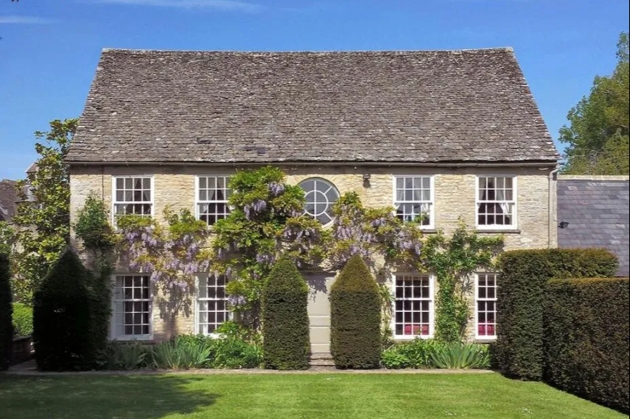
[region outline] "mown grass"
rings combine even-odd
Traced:
[[[252,374],[216,375],[164,375],[23,377],[0,376],[0,417],[4,419],[59,418],[75,419],[108,418],[158,419],[175,418],[251,419],[255,418],[346,419],[464,418],[495,419],[523,418],[548,419],[623,418],[627,416],[559,391],[541,383],[512,381],[495,374],[483,375],[464,375],[330,374],[318,375],[296,374],[261,375]]]

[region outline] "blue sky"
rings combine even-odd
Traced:
[[[590,89],[595,74],[609,74],[615,66],[615,45],[620,32],[628,30],[629,1],[625,0],[328,0],[54,0],[22,0],[18,3],[0,0],[0,162],[0,178],[23,178],[25,170],[35,158],[33,131],[46,129],[49,120],[80,116],[102,47],[112,48],[266,51],[313,50],[406,50],[478,48],[510,46],[514,48],[552,135],[555,139],[569,109]]]

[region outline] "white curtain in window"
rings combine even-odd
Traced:
[[[504,214],[509,215],[511,215],[510,211],[509,204],[505,202],[506,200],[506,196],[505,191],[501,190],[497,190],[496,193],[496,201],[499,201],[500,206]]]

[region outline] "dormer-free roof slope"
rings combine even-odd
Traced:
[[[154,162],[245,163],[317,162],[432,163],[465,162],[557,162],[558,154],[511,48],[456,51],[273,53],[104,50],[67,160],[71,163],[149,163]]]

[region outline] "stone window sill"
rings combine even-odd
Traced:
[[[519,235],[523,232],[519,229],[477,229],[476,232],[478,234],[496,234],[515,235]]]
[[[508,229],[504,230],[500,229],[476,229],[476,234],[491,234],[495,235],[499,234],[510,235],[519,235],[523,232],[519,229]],[[421,229],[422,233],[427,234],[436,234],[440,231],[437,229]]]

